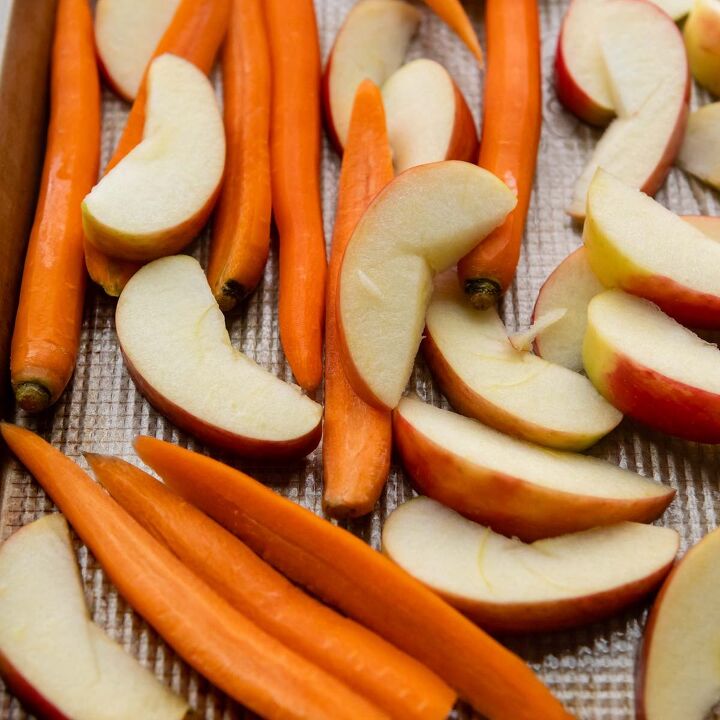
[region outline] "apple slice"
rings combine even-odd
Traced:
[[[663,10],[676,22],[680,20],[690,12],[693,4],[693,0],[651,0],[653,3]]]
[[[114,91],[125,99],[132,100],[136,97],[143,75],[160,40],[171,21],[181,0],[98,0],[95,7],[95,39],[100,66]]]
[[[655,601],[645,631],[643,645],[639,660],[636,692],[638,720],[705,720],[715,716],[712,712],[720,697],[720,675],[717,662],[717,649],[720,642],[720,617],[717,609],[720,604],[720,530],[715,530],[707,535],[686,554],[669,575]]]
[[[9,538],[0,549],[0,670],[8,685],[29,709],[40,717],[61,720],[112,720],[141,717],[148,720],[179,720],[185,716],[189,706],[169,690],[90,621],[66,522],[61,514],[46,516],[24,527]]]
[[[225,157],[225,139],[223,122],[211,84],[205,75],[191,63],[176,56],[165,54],[153,60],[148,72],[148,98],[143,140],[98,183],[86,197],[82,205],[84,230],[88,241],[101,251],[113,257],[135,261],[145,261],[177,252],[196,236],[206,222],[213,207],[223,176]]]
[[[715,96],[720,96],[720,8],[716,0],[696,0],[684,25],[684,37],[692,74],[699,84],[706,88]]]
[[[392,147],[395,172],[399,173],[413,166],[443,160],[475,160],[478,147],[478,140],[474,120],[464,97],[447,70],[437,62],[427,59],[419,59],[402,66],[383,85],[382,92],[386,113],[388,136]]]
[[[652,427],[672,435],[699,442],[720,443],[720,350],[714,345],[706,342],[662,312],[656,305],[618,290],[610,290],[596,296],[588,305],[588,325],[583,348],[583,355],[586,372],[599,391],[622,412]]]
[[[716,189],[720,189],[720,102],[716,102],[704,106],[690,115],[686,133],[677,163],[681,168]]]
[[[426,404],[416,399],[402,399],[394,414],[394,439],[404,465],[415,485],[423,493],[454,509],[470,519],[490,526],[497,532],[530,540],[578,531],[628,520],[646,522],[654,520],[663,512],[674,496],[673,490],[597,458],[572,453],[553,451],[502,434],[474,420]]]
[[[496,176],[473,164],[459,161],[445,161],[415,167],[395,178],[373,201],[359,222],[346,248],[340,273],[338,299],[338,321],[342,360],[349,380],[358,394],[369,404],[391,409],[397,405],[408,381],[422,336],[425,314],[432,290],[432,276],[453,265],[501,223],[516,204],[516,197]]]
[[[437,278],[433,295],[426,317],[426,335],[423,347],[428,364],[442,391],[457,410],[503,432],[546,446],[569,450],[584,450],[615,428],[623,416],[599,395],[587,378],[529,353],[516,350],[509,341],[505,328],[494,308],[479,312],[471,306],[461,289],[455,272],[449,272]]]
[[[294,386],[288,384],[266,371],[231,345],[223,315],[216,303],[201,267],[192,257],[180,255],[157,260],[141,268],[128,283],[119,298],[116,314],[117,335],[129,371],[141,391],[156,408],[183,429],[208,443],[245,456],[272,459],[300,457],[313,450],[320,440],[322,408]]]
[[[380,87],[403,63],[408,46],[418,27],[422,16],[417,8],[401,0],[362,0],[352,7],[337,35],[328,59],[323,80],[323,94],[328,130],[335,145],[342,151],[346,140],[355,94],[358,86],[367,77]]]
[[[493,632],[514,633],[553,631],[590,623],[607,617],[638,601],[654,589],[670,570],[679,546],[679,534],[671,529],[630,522],[596,528],[526,544],[516,539],[510,539],[469,520],[429,498],[418,497],[398,507],[386,520],[382,535],[383,551],[395,562],[481,626]]]

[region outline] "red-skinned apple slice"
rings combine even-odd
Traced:
[[[200,265],[190,256],[174,256],[152,262],[137,272],[123,290],[117,305],[116,324],[118,339],[130,373],[141,391],[156,408],[180,427],[212,445],[219,446],[241,455],[265,459],[299,458],[314,449],[320,439],[322,408],[299,390],[266,371],[231,346],[223,315],[216,303]]]
[[[179,5],[180,0],[98,0],[95,7],[95,38],[100,67],[114,91],[126,100],[133,100],[137,93],[144,73],[155,49]]]
[[[720,7],[716,0],[695,0],[683,29],[685,42],[692,74],[697,82],[716,96],[720,96]]]
[[[476,160],[478,142],[474,120],[463,95],[446,69],[437,62],[427,59],[419,59],[402,66],[385,83],[382,89],[387,121],[388,135],[393,151],[394,168],[397,174],[416,165],[444,160]]]
[[[636,602],[653,590],[669,571],[678,550],[679,540],[677,532],[671,529],[629,522],[577,532],[528,544],[500,535],[429,498],[418,497],[400,506],[387,519],[383,528],[383,551],[400,566],[487,630],[506,633],[553,631],[590,623],[609,616]]]
[[[457,410],[503,432],[550,447],[568,450],[584,450],[615,428],[623,416],[599,395],[587,378],[529,353],[516,350],[512,345],[495,308],[479,312],[470,305],[460,288],[455,271],[436,277],[435,288],[426,317],[426,334],[423,347],[428,364],[446,397]]]
[[[583,355],[586,372],[596,387],[610,402],[627,415],[663,432],[697,442],[720,443],[720,351],[716,346],[706,342],[665,314],[653,303],[617,290],[609,290],[593,298],[588,307],[588,324],[583,347]]]
[[[378,407],[393,408],[398,404],[412,371],[414,360],[421,341],[426,309],[431,296],[433,276],[454,264],[501,223],[516,204],[516,197],[496,176],[473,164],[459,161],[445,161],[415,167],[395,178],[373,201],[359,222],[347,246],[340,273],[338,297],[338,322],[343,366],[354,389],[365,401]]]
[[[60,514],[47,516],[24,527],[9,538],[0,549],[0,671],[11,689],[38,716],[55,720],[121,720],[141,717],[148,720],[179,720],[185,716],[189,706],[170,691],[90,621],[66,522]]]
[[[720,189],[720,102],[715,102],[704,106],[698,110],[690,114],[686,133],[677,163],[681,168],[716,189]]]
[[[399,454],[410,477],[421,492],[475,521],[491,527],[497,532],[527,540],[533,540],[628,520],[646,522],[654,520],[663,512],[674,496],[673,490],[597,458],[566,452],[555,451],[504,435],[474,420],[426,404],[416,399],[405,398],[394,412],[394,437]]]
[[[357,88],[364,79],[369,78],[380,87],[403,63],[408,46],[420,23],[421,13],[416,7],[400,0],[363,0],[352,7],[338,33],[328,59],[323,80],[323,95],[328,132],[337,148],[343,149],[348,130],[353,103]]]

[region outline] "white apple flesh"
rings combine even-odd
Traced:
[[[678,158],[677,164],[683,169],[716,189],[720,189],[720,102],[715,102],[704,106],[690,114],[686,134]]]

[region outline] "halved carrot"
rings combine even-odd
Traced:
[[[541,122],[540,36],[537,0],[486,0],[486,26],[488,54],[484,99],[484,114],[479,165],[494,173],[516,192],[518,199],[517,205],[503,224],[460,261],[457,270],[464,289],[474,306],[483,309],[491,306],[512,282],[517,266],[534,177]]]
[[[287,576],[367,626],[433,670],[490,720],[567,720],[571,717],[519,657],[511,653],[382,554],[378,553],[356,537],[277,494],[241,472],[212,459],[150,437],[138,437],[134,445],[139,456],[161,476],[167,485],[226,527]]]
[[[215,214],[208,267],[208,280],[221,310],[229,312],[252,291],[261,279],[269,251],[271,205],[269,143],[269,131],[271,80],[269,50],[261,0],[234,0],[222,57],[223,71],[224,113],[227,147],[226,169],[222,192]]]
[[[341,361],[336,322],[336,297],[343,254],[354,228],[372,199],[393,177],[392,152],[388,140],[382,96],[379,89],[369,80],[365,80],[357,89],[344,153],[338,192],[338,200],[329,267],[326,306],[325,379],[325,407],[323,457],[324,479],[323,504],[327,513],[335,517],[351,517],[363,515],[372,510],[383,488],[389,471],[391,448],[391,413],[370,406],[357,396],[345,375]]]
[[[373,718],[379,720],[388,716],[327,673],[287,648],[230,606],[134,520],[78,466],[34,433],[19,427],[3,423],[1,427],[3,437],[11,449],[31,472],[67,518],[123,596],[189,664],[230,696],[267,718],[301,718],[305,720]]]
[[[319,183],[321,129],[320,108],[320,56],[313,0],[264,0],[273,74],[271,125],[271,169],[273,210],[280,241],[279,276],[279,331],[284,352],[298,384],[312,393],[322,380],[322,357],[326,264]]]
[[[181,0],[171,22],[153,54],[153,58],[165,53],[175,54],[191,62],[207,74],[212,68],[216,54],[225,34],[229,16],[231,0]],[[140,266],[138,264],[112,258],[85,242],[85,260],[90,277],[111,296],[118,296],[127,282]],[[106,174],[141,141],[144,129],[147,98],[147,85],[143,80],[114,153],[105,170]]]
[[[87,0],[60,0],[57,11],[51,66],[50,106],[51,110],[41,188],[25,262],[19,303],[11,347],[11,379],[17,402],[23,409],[33,412],[43,410],[56,401],[66,386],[74,370],[79,342],[86,280],[83,258],[83,235],[80,204],[97,179],[100,150],[100,89],[95,54],[92,18]]]
[[[481,67],[483,66],[483,56],[481,47],[474,29],[471,22],[459,0],[425,0],[425,2],[437,15],[449,25],[466,45],[476,58]],[[507,0],[516,3],[519,0]]]
[[[363,627],[345,618],[306,594],[287,580],[233,535],[146,473],[124,461],[113,457],[85,454],[97,478],[123,508],[154,536],[169,547],[181,561],[235,608],[265,631],[342,681],[395,718],[422,718],[444,720],[452,708],[456,696],[448,686],[422,665]]]

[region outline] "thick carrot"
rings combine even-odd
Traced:
[[[279,331],[285,355],[299,385],[311,393],[317,388],[322,378],[322,350],[325,292],[326,264],[319,184],[319,170],[321,131],[320,108],[320,56],[313,0],[265,0],[265,7],[273,77],[271,124],[271,168],[273,209],[280,242],[279,279]]]
[[[153,438],[139,437],[134,444],[140,457],[160,475],[167,485],[243,539],[252,549],[294,581],[362,623],[428,666],[491,720],[567,720],[571,717],[524,663],[395,564],[350,533],[330,523],[268,489],[241,472],[209,458]]]
[[[11,347],[11,379],[17,402],[24,409],[33,412],[43,410],[56,401],[66,386],[74,370],[79,342],[86,277],[83,259],[83,235],[80,207],[83,197],[89,192],[97,178],[100,150],[100,90],[95,55],[92,18],[87,0],[59,0],[51,65],[51,112],[41,189],[25,262],[20,298]]]
[[[335,678],[290,650],[231,607],[133,519],[78,466],[34,433],[4,422],[0,427],[5,441],[62,511],[124,597],[190,665],[229,695],[264,717],[273,718],[333,719],[384,718],[389,717]],[[222,556],[213,559],[222,563]]]
[[[229,312],[255,288],[262,276],[269,249],[271,205],[269,146],[269,129],[271,82],[269,51],[261,0],[234,0],[222,57],[223,69],[224,113],[227,147],[226,169],[222,192],[215,215],[208,268],[208,280],[221,310]]]
[[[393,177],[392,152],[388,140],[382,96],[376,85],[367,79],[357,89],[341,169],[336,217],[329,266],[326,307],[325,378],[325,411],[323,457],[324,479],[323,505],[327,513],[335,517],[351,517],[366,514],[372,510],[381,492],[389,472],[391,448],[391,416],[389,412],[372,407],[357,396],[345,375],[342,365],[336,323],[336,297],[343,254],[353,230],[372,199]]]
[[[165,53],[175,54],[191,62],[207,74],[211,70],[219,47],[222,42],[228,22],[231,0],[182,0],[154,53],[153,58]],[[90,277],[111,296],[118,296],[127,282],[140,266],[135,263],[112,258],[85,242],[85,260]],[[147,84],[143,80],[114,153],[105,170],[106,173],[119,162],[141,141],[144,129],[147,98]]]
[[[308,595],[287,580],[233,535],[143,471],[117,458],[95,455],[86,455],[97,478],[123,508],[154,536],[169,547],[181,561],[235,608],[266,632],[342,681],[395,718],[422,718],[444,720],[452,708],[455,698],[453,691],[425,667],[360,625],[345,618]]]
[[[459,277],[474,306],[483,309],[492,305],[511,283],[516,271],[533,182],[541,123],[540,39],[537,0],[488,0],[486,4],[486,26],[488,49],[487,69],[484,100],[484,115],[479,165],[491,171],[508,184],[517,193],[518,203],[505,222],[457,264]]]
[[[465,44],[476,58],[481,67],[483,66],[483,57],[482,50],[475,31],[460,1],[461,0],[425,0],[425,2],[443,21],[449,25]],[[517,3],[520,0],[510,0]]]

